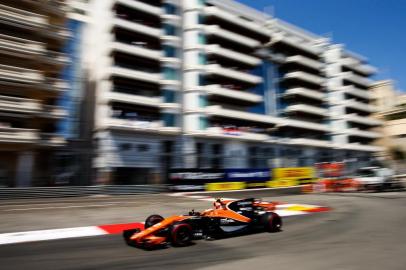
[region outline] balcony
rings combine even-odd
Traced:
[[[213,54],[216,55],[230,59],[234,61],[239,61],[245,64],[253,66],[257,66],[258,65],[262,62],[261,59],[244,54],[227,49],[221,47],[221,46],[215,44],[213,45],[207,45],[205,48],[207,54],[209,55]]]
[[[0,20],[4,23],[10,24],[19,27],[27,27],[36,29],[40,29],[48,26],[48,22],[47,17],[39,14],[30,12],[23,10],[0,4]]]
[[[240,71],[227,68],[225,68],[217,64],[206,65],[206,73],[230,78],[236,80],[246,82],[252,84],[258,84],[263,82],[263,80],[261,77],[245,73],[245,72]]]
[[[289,119],[285,118],[280,120],[282,123],[278,126],[283,127],[295,128],[299,129],[312,130],[323,132],[331,132],[331,131],[330,127],[324,124],[321,124],[304,121]]]
[[[328,111],[329,110],[318,107],[304,104],[298,104],[294,105],[291,105],[285,108],[287,109],[283,110],[287,113],[297,112],[301,112],[314,115],[323,116],[323,117],[328,115]]]
[[[69,85],[67,81],[57,78],[51,78],[47,77],[46,79],[45,77],[45,81],[43,85],[47,90],[57,92],[61,92],[65,91],[69,89]]]
[[[38,42],[30,40],[19,38],[12,36],[1,34],[0,35],[0,50],[4,50],[9,51],[13,53],[18,53],[22,55],[38,55],[42,54],[46,52],[45,44],[41,42]]]
[[[162,52],[158,50],[154,50],[143,47],[140,45],[130,45],[118,42],[112,42],[110,46],[111,50],[114,51],[118,51],[129,54],[133,55],[147,58],[151,59],[158,60],[162,57]]]
[[[39,135],[37,130],[31,129],[27,129],[8,127],[0,127],[0,143],[16,143],[29,144],[33,144],[37,143],[39,139]]]
[[[367,88],[371,86],[373,82],[372,80],[365,77],[360,76],[352,72],[343,72],[342,75],[345,79],[356,84],[363,86]]]
[[[366,90],[359,89],[353,86],[345,86],[341,88],[340,88],[344,93],[359,97],[360,98],[366,99],[370,99],[372,98],[369,92]]]
[[[139,11],[151,14],[151,15],[160,16],[164,13],[163,12],[161,8],[151,5],[145,3],[140,1],[134,0],[116,0],[116,2],[130,8],[135,9]]]
[[[331,148],[333,147],[333,144],[329,141],[313,139],[303,138],[292,138],[289,140],[289,144],[293,145],[310,146],[316,147]]]
[[[141,71],[134,70],[126,68],[114,66],[109,68],[108,72],[110,76],[114,76],[121,77],[138,80],[145,81],[157,84],[159,84],[161,79],[161,74],[159,73],[149,73]]]
[[[324,83],[324,78],[320,77],[321,76],[314,75],[301,71],[295,71],[293,72],[285,73],[284,80],[294,79],[304,81],[308,83],[309,83],[322,86]]]
[[[228,109],[225,109],[220,106],[216,105],[212,106],[210,106],[206,107],[206,112],[210,115],[220,116],[222,117],[235,119],[239,119],[243,120],[256,122],[267,123],[275,125],[275,124],[279,124],[281,120],[277,118],[271,116],[258,114],[247,112]]]
[[[49,105],[43,105],[42,108],[43,109],[40,116],[44,118],[60,119],[64,118],[68,116],[68,112],[66,110],[59,106]]]
[[[0,65],[0,81],[4,81],[17,83],[28,84],[33,84],[42,83],[44,79],[44,76],[39,72],[37,70],[21,68],[17,67],[4,65]]]
[[[16,97],[4,96],[0,96],[0,110],[3,111],[8,111],[22,113],[34,114],[40,112],[41,108],[41,105],[37,100],[33,99],[22,98]]]
[[[354,99],[348,99],[350,100],[345,100],[343,103],[344,106],[349,107],[353,109],[362,111],[372,113],[377,112],[377,108],[374,106],[361,102],[357,101]]]
[[[273,45],[277,43],[282,43],[291,47],[293,47],[300,50],[315,56],[318,56],[323,52],[322,49],[309,44],[305,44],[299,40],[298,40],[293,37],[287,36],[281,33],[274,33],[272,37],[271,41],[268,45],[272,46]]]
[[[378,126],[383,124],[384,122],[380,120],[372,118],[373,117],[366,117],[355,114],[347,114],[342,117],[348,121],[362,124],[372,126]]]
[[[367,131],[361,130],[357,128],[349,128],[351,129],[346,129],[345,132],[347,134],[350,136],[361,137],[372,139],[376,139],[382,137],[382,134],[377,132]]]
[[[40,139],[39,143],[41,146],[48,147],[60,147],[65,145],[66,144],[66,140],[61,136],[57,134],[53,133],[41,133],[40,135]]]
[[[290,97],[291,96],[302,96],[307,98],[314,99],[322,101],[324,100],[326,96],[325,94],[318,91],[313,90],[305,88],[292,88],[285,91],[284,96]]]
[[[204,88],[208,95],[215,95],[222,96],[226,98],[236,99],[248,102],[257,103],[261,102],[263,101],[263,97],[259,95],[242,91],[238,90],[233,90],[225,88],[220,85],[208,85],[204,87]]]
[[[228,40],[234,42],[238,43],[247,47],[254,48],[261,46],[260,42],[254,39],[248,38],[246,37],[221,28],[217,25],[208,25],[204,27],[206,34],[210,35],[214,35]]]
[[[171,134],[175,135],[180,133],[180,127],[164,127],[163,121],[159,120],[153,121],[138,121],[134,120],[122,119],[109,118],[105,123],[106,128],[111,129],[125,131],[152,133]]]
[[[323,63],[320,62],[300,55],[294,55],[296,56],[291,56],[286,58],[285,63],[293,63],[298,64],[317,70],[319,70],[323,68]]]
[[[222,10],[214,6],[208,6],[210,7],[205,7],[204,10],[206,16],[212,16],[216,17],[233,24],[236,26],[250,31],[263,36],[268,36],[267,30],[265,30],[258,25],[253,22],[248,21],[228,12]]]
[[[199,135],[212,138],[222,138],[231,139],[229,138],[247,141],[259,141],[263,142],[269,140],[270,138],[268,135],[264,134],[255,133],[251,132],[239,131],[240,130],[233,132],[228,131],[223,128],[219,127],[209,127],[204,131],[200,131],[194,134],[195,135]]]
[[[141,24],[134,21],[129,21],[124,19],[116,18],[114,19],[113,20],[113,25],[124,29],[140,33],[149,36],[160,38],[163,33],[162,32],[160,28],[156,28]]]
[[[340,148],[342,149],[356,151],[376,152],[381,152],[385,150],[385,149],[386,148],[372,145],[367,145],[355,143],[353,143],[349,144],[341,145]]]
[[[41,33],[44,35],[51,38],[63,41],[71,37],[72,37],[71,32],[66,28],[61,26],[49,24],[45,31]]]
[[[342,60],[342,65],[346,66],[348,68],[353,70],[357,72],[366,75],[364,76],[369,76],[377,72],[377,69],[374,67],[370,65],[360,63],[360,62],[352,58],[345,58],[343,59]]]
[[[158,107],[160,106],[162,102],[162,98],[160,97],[151,97],[138,95],[134,94],[135,95],[114,92],[110,92],[106,94],[106,98],[108,101],[112,101],[125,103],[130,104],[134,104],[153,107]]]

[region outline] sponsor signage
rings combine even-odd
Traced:
[[[267,182],[267,187],[288,187],[300,185],[315,181],[314,180],[315,174],[313,167],[293,167],[291,168],[275,168],[272,173],[273,177],[272,181]]]
[[[171,184],[171,189],[177,191],[190,191],[205,190],[205,183],[224,182],[225,174],[224,170],[212,169],[174,169],[169,171],[169,184]]]
[[[256,182],[264,182],[268,181],[271,177],[271,173],[270,169],[226,169],[225,172],[226,180],[231,181],[237,181]]]

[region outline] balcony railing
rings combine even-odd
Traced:
[[[214,44],[212,45],[207,45],[205,48],[208,55],[214,54],[223,57],[230,59],[234,61],[239,61],[243,63],[248,65],[255,66],[259,65],[261,63],[261,59],[244,54],[238,52],[223,48],[218,45]]]
[[[44,146],[55,147],[60,147],[65,145],[66,144],[66,140],[61,136],[57,134],[53,133],[41,133],[40,136],[40,145]]]
[[[48,25],[48,21],[46,16],[41,15],[37,13],[34,13],[27,11],[0,4],[0,20],[3,21],[12,22],[10,23],[16,24],[22,27],[26,26],[30,27],[43,28],[47,26]]]
[[[328,112],[328,110],[323,108],[318,107],[304,104],[297,104],[295,105],[291,105],[287,107],[286,106],[285,112],[289,113],[292,112],[302,112],[315,115],[323,116],[327,116]]]
[[[44,43],[31,40],[24,39],[2,34],[0,34],[0,48],[8,50],[17,52],[23,54],[32,54],[36,55],[45,53],[46,49]]]
[[[310,83],[318,85],[323,85],[325,81],[322,77],[304,72],[302,71],[295,71],[287,73],[286,73],[284,77],[285,80],[290,79],[295,79],[304,81]]]
[[[37,70],[21,68],[12,66],[4,65],[0,65],[0,80],[10,81],[20,83],[39,83],[43,82],[44,78],[44,76],[39,72]]]
[[[214,35],[231,41],[236,42],[245,46],[253,48],[260,46],[260,42],[254,39],[249,38],[221,28],[217,25],[208,25],[204,27],[206,34],[210,35]]]
[[[354,122],[371,126],[378,126],[383,124],[383,121],[370,117],[366,117],[355,114],[346,114],[348,115],[344,115],[344,119],[345,119],[348,121]]]
[[[0,143],[24,143],[33,144],[38,142],[39,140],[39,134],[37,130],[32,129],[28,129],[9,127],[5,127],[0,125]]]
[[[342,64],[348,68],[354,70],[367,76],[371,75],[377,72],[377,69],[374,67],[370,65],[363,64],[356,60],[352,58],[346,58],[342,59]]]
[[[354,99],[351,99],[343,101],[343,105],[350,108],[363,111],[372,113],[377,111],[377,109],[375,106],[371,105],[361,102],[357,101]]]
[[[162,33],[161,29],[145,25],[144,25],[140,22],[127,20],[123,18],[117,18],[113,19],[113,25],[117,26],[118,27],[132,31],[133,31],[146,35],[158,38],[160,38],[163,33]]]
[[[158,60],[163,56],[161,51],[149,49],[136,44],[132,45],[125,44],[120,42],[112,42],[110,46],[111,50],[118,51],[134,55],[148,58],[153,59],[158,59]]]
[[[372,98],[369,92],[366,90],[359,89],[353,86],[345,86],[341,88],[339,89],[341,89],[345,92],[344,93],[350,94],[364,99],[370,99]]]
[[[159,120],[153,121],[141,121],[125,119],[109,118],[105,123],[106,128],[138,132],[143,132],[154,133],[158,132],[168,134],[177,134],[181,131],[179,127],[165,127],[163,121]]]
[[[270,41],[269,45],[272,45],[276,43],[283,43],[287,45],[298,49],[316,56],[320,55],[322,53],[322,49],[309,44],[304,44],[304,43],[297,40],[292,37],[287,36],[281,33],[274,33],[272,36],[271,43]]]
[[[43,117],[48,118],[53,118],[58,119],[62,118],[67,117],[68,113],[66,110],[59,106],[49,105],[44,105],[42,106],[43,110],[41,116]]]
[[[351,136],[362,137],[373,139],[376,139],[382,137],[382,134],[377,132],[367,131],[361,130],[357,128],[355,128],[345,129],[345,133]]]
[[[263,101],[263,97],[259,95],[251,93],[238,90],[234,90],[225,88],[220,85],[208,85],[204,87],[206,91],[209,95],[217,95],[222,96],[226,98],[237,99],[245,101],[254,103],[258,103]]]
[[[116,0],[117,2],[127,7],[138,10],[144,12],[154,15],[159,16],[163,14],[163,12],[161,8],[151,5],[145,3],[140,1],[134,0]]]
[[[37,113],[41,110],[41,106],[39,101],[32,99],[14,97],[6,96],[0,96],[0,108],[1,110],[17,112],[30,113]]]
[[[106,95],[106,99],[113,101],[131,104],[137,104],[147,106],[155,107],[159,107],[163,101],[162,97],[150,97],[133,94],[128,94],[113,92],[111,92]]]
[[[209,74],[213,74],[230,78],[237,80],[242,81],[253,84],[258,84],[262,82],[263,80],[261,77],[243,72],[242,71],[234,70],[229,68],[225,68],[217,64],[206,65],[206,72]]]
[[[319,100],[324,100],[326,97],[325,93],[305,88],[301,88],[301,87],[299,88],[292,88],[287,90],[284,94],[286,96],[292,96],[296,95],[301,96],[308,98]]]
[[[361,85],[365,87],[369,87],[373,82],[372,80],[365,77],[360,76],[352,72],[344,72],[343,71],[342,76],[349,81],[353,82],[353,83]]]
[[[267,140],[270,138],[267,134],[263,134],[251,132],[244,131],[236,129],[234,130],[229,129],[220,127],[208,127],[204,132],[207,137],[224,138],[233,138],[241,140],[254,141],[262,141],[262,142]]]
[[[113,76],[123,77],[133,79],[159,84],[161,79],[161,74],[159,73],[149,73],[141,71],[134,70],[126,68],[115,66],[111,67],[110,66],[109,73],[112,77]]]
[[[206,107],[206,112],[210,115],[214,115],[223,117],[228,118],[236,119],[240,119],[249,121],[266,123],[273,124],[279,124],[282,120],[275,117],[253,113],[247,112],[228,109],[225,109],[218,105],[212,105],[214,106],[210,106]]]
[[[323,63],[320,62],[303,56],[301,55],[294,55],[296,56],[291,56],[286,58],[285,62],[288,63],[297,63],[304,66],[317,70],[319,70],[323,68]]]
[[[267,30],[254,23],[255,22],[250,22],[246,20],[244,20],[237,16],[228,12],[222,10],[214,6],[208,6],[210,7],[205,7],[204,11],[207,17],[208,16],[214,16],[233,24],[238,27],[243,28],[252,32],[266,36],[270,35],[269,34]]]

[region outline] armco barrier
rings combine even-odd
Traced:
[[[14,199],[47,198],[72,197],[98,195],[126,195],[149,194],[164,192],[168,190],[166,185],[100,185],[98,186],[92,186],[48,187],[11,188],[0,188],[0,199]]]
[[[262,197],[290,195],[295,195],[302,194],[302,186],[293,186],[295,187],[273,188],[248,189],[241,190],[219,191],[193,192],[193,195],[200,195],[198,194],[209,196],[221,198],[222,197],[248,197],[252,196],[257,197]]]

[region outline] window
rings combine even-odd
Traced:
[[[200,13],[197,17],[197,23],[200,24],[205,24],[205,17],[201,14]]]
[[[145,152],[149,151],[150,148],[149,145],[143,144],[139,144],[141,145],[137,145],[137,150],[140,152]]]
[[[199,119],[199,128],[200,130],[204,130],[207,129],[208,125],[207,118],[203,116],[200,116]]]
[[[206,36],[202,33],[198,33],[198,44],[202,44],[202,45],[206,44]]]
[[[176,48],[175,48],[171,46],[165,45],[164,47],[165,57],[167,57],[172,58],[177,57],[177,53]]]
[[[204,6],[205,4],[205,0],[197,0],[199,6]]]
[[[168,14],[177,14],[177,9],[175,5],[169,3],[165,3],[164,5],[165,13]]]
[[[131,150],[132,146],[130,143],[124,143],[120,144],[120,150],[122,151],[126,151]]]
[[[165,23],[164,28],[165,35],[171,36],[175,36],[176,34],[176,27],[172,25],[168,24],[166,24]]]
[[[198,58],[198,64],[201,65],[206,65],[207,62],[206,55],[202,53],[199,53]]]
[[[204,86],[206,83],[205,77],[204,76],[200,74],[199,76],[198,74],[198,85],[200,86]]]
[[[175,103],[176,101],[176,93],[174,91],[168,90],[163,90],[164,102],[167,103]]]
[[[176,69],[167,67],[165,68],[164,69],[164,78],[167,80],[178,80],[178,73]]]
[[[164,114],[163,115],[163,120],[166,127],[172,127],[176,126],[176,118],[174,114],[166,113]]]
[[[199,95],[199,107],[203,108],[207,106],[207,100],[206,96],[202,95]]]

